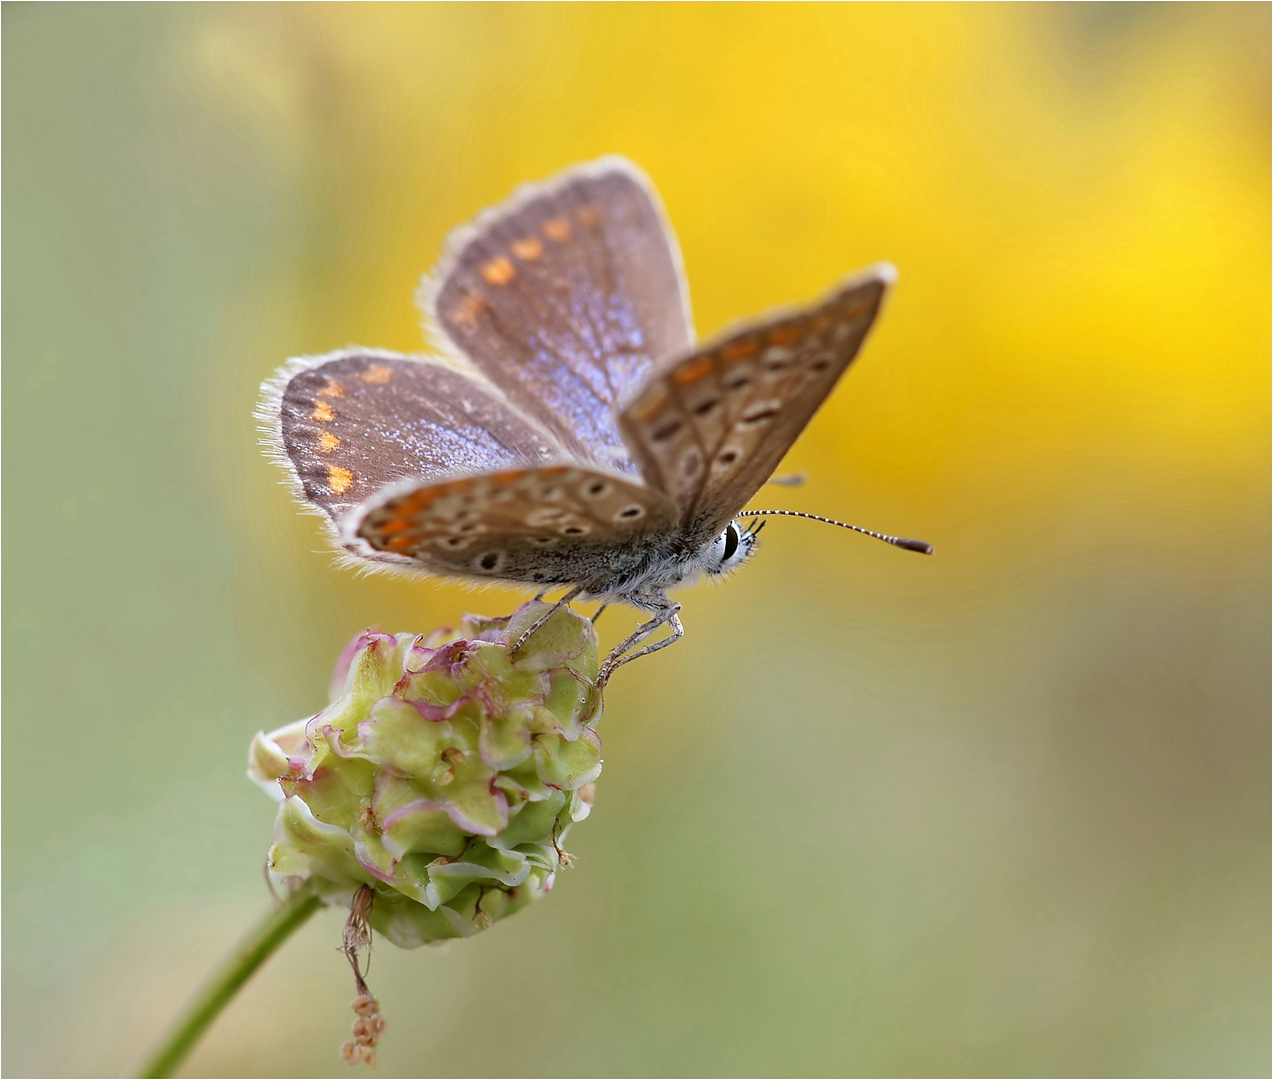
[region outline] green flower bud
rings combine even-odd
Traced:
[[[269,860],[269,876],[281,886],[309,880],[324,899],[348,905],[363,884],[374,889],[369,925],[403,948],[474,934],[547,892],[568,858],[560,846],[572,825],[588,816],[601,761],[601,744],[592,727],[599,716],[597,637],[589,620],[563,607],[509,659],[509,646],[548,606],[534,601],[500,622],[466,617],[459,632],[441,631],[429,637],[368,632],[352,640],[338,662],[329,706],[316,715],[254,738],[249,755],[249,775],[280,802]]]

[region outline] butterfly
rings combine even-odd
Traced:
[[[363,566],[568,590],[515,642],[514,653],[557,608],[579,597],[626,602],[650,616],[603,663],[597,683],[603,685],[619,665],[669,645],[684,633],[672,587],[737,569],[756,549],[759,518],[742,514],[859,351],[895,275],[885,263],[843,281],[817,303],[741,325],[708,344],[696,344],[678,244],[651,183],[626,159],[610,157],[525,188],[450,236],[440,269],[422,284],[418,299],[438,339],[437,355],[410,356],[360,348],[293,360],[265,384],[261,409],[268,452],[286,469],[299,500],[325,517],[339,546]],[[912,550],[932,550],[920,542],[872,534]],[[665,625],[671,634],[649,641]]]

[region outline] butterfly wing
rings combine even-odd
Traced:
[[[420,569],[455,576],[548,584],[590,584],[597,588],[611,579],[619,567],[640,560],[642,549],[665,539],[678,517],[675,506],[658,492],[614,474],[570,466],[550,466],[487,473],[435,484],[407,482],[376,497],[346,519],[346,544],[364,543],[373,551],[413,561]]]
[[[769,478],[858,351],[877,314],[894,273],[891,266],[879,266],[847,282],[814,307],[770,317],[661,367],[622,412],[619,428],[646,482],[669,496],[682,510],[681,527],[690,541],[698,544],[718,534]]]
[[[579,460],[635,474],[616,422],[618,400],[647,376],[657,361],[685,351],[692,344],[687,295],[676,240],[664,218],[652,188],[636,168],[622,159],[611,158],[565,173],[546,184],[529,187],[454,235],[447,244],[454,253],[422,290],[421,304],[455,345],[522,410],[534,418]]]
[[[265,422],[271,454],[288,471],[299,499],[324,512],[333,523],[389,485],[410,478],[427,482],[462,474],[567,460],[568,456],[544,430],[522,415],[482,379],[435,360],[412,358],[371,350],[356,350],[292,362],[265,386],[265,399],[257,415]]]

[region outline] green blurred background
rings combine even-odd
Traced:
[[[519,184],[610,151],[636,159],[658,184],[684,249],[699,331],[817,294],[842,274],[881,258],[897,264],[901,282],[872,342],[787,460],[811,482],[765,499],[934,541],[928,561],[805,522],[773,522],[759,558],[725,587],[684,593],[686,641],[622,674],[609,694],[597,812],[571,839],[578,861],[548,900],[478,938],[438,950],[376,950],[371,978],[389,1020],[383,1074],[1269,1075],[1269,453],[1270,213],[1269,5],[962,6],[3,6],[4,375],[4,1071],[8,1076],[127,1072],[203,974],[268,903],[260,873],[274,808],[243,775],[250,735],[319,709],[340,646],[366,624],[411,631],[511,608],[519,594],[360,578],[332,566],[315,519],[299,514],[255,444],[256,386],[287,357],[354,344],[420,349],[412,291],[448,231]],[[349,1022],[350,978],[336,949],[341,916],[329,910],[309,924],[227,1012],[187,1067],[201,1075],[332,1074]],[[613,611],[601,625],[612,641],[632,617]]]

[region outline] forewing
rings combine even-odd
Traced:
[[[693,341],[678,248],[648,181],[627,161],[606,159],[524,190],[453,236],[448,246],[454,253],[439,271],[437,293],[427,281],[421,300],[443,331],[487,377],[582,460],[627,472],[635,472],[616,424],[617,401],[647,376],[657,361],[685,351]]]
[[[436,361],[365,350],[293,362],[268,384],[259,417],[268,423],[273,453],[291,473],[300,497],[336,520],[389,485],[410,477],[427,483],[455,475],[563,460],[567,456],[546,433],[522,415],[480,378]]]
[[[717,534],[764,484],[857,353],[878,312],[894,271],[883,265],[849,281],[817,305],[764,320],[663,367],[621,413],[620,429],[646,481],[672,498],[682,510],[681,527],[690,542],[701,542]]]
[[[660,493],[614,474],[573,467],[555,466],[478,475],[439,484],[404,484],[377,497],[347,519],[348,540],[398,559],[408,558],[425,570],[447,575],[538,583],[603,584],[615,570],[617,552],[625,561],[655,538],[664,538],[677,520],[676,508]]]

